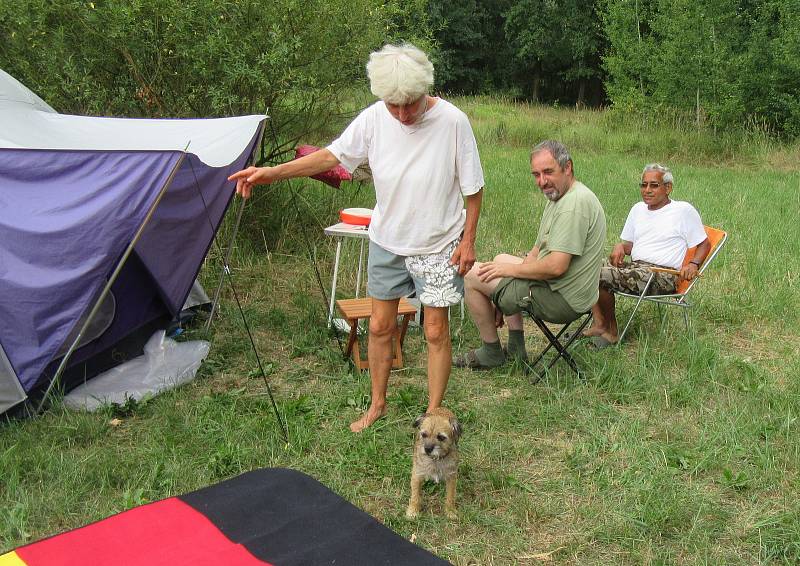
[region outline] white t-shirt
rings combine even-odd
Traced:
[[[452,104],[438,98],[415,125],[405,126],[391,115],[381,100],[363,110],[328,148],[347,170],[352,171],[365,160],[369,160],[376,192],[376,202],[369,229],[370,238],[378,245],[398,255],[406,256],[438,252],[461,235],[465,222],[463,196],[475,194],[484,186],[484,179],[475,138],[466,115]]]
[[[640,260],[675,269],[680,269],[688,248],[696,246],[707,238],[706,233],[699,214],[693,206],[687,202],[674,200],[656,211],[649,211],[645,202],[639,202],[634,205],[629,213],[621,234],[621,239],[633,243],[631,255],[632,260]]]

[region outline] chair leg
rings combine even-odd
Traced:
[[[619,336],[617,344],[622,344],[623,339],[639,307],[647,293],[652,282],[656,274],[652,272],[649,278],[642,293],[639,297],[635,306],[622,332]]]
[[[533,362],[529,363],[530,371],[535,368],[551,348],[555,348],[558,352],[542,371],[537,372],[533,383],[538,383],[555,364],[559,358],[563,358],[580,379],[583,375],[574,359],[568,351],[569,348],[578,337],[583,330],[587,327],[592,318],[591,313],[588,313],[577,329],[570,337],[566,344],[561,343],[561,338],[571,325],[571,323],[562,326],[562,327],[556,336],[552,332],[542,320],[532,315],[531,317],[548,340],[548,345]]]

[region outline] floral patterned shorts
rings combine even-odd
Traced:
[[[390,300],[408,296],[414,291],[423,305],[435,307],[446,307],[460,303],[463,297],[463,277],[458,274],[457,266],[451,265],[450,260],[460,241],[459,237],[437,253],[408,256],[400,256],[386,250],[373,242],[369,243],[368,276],[368,294],[375,299]]]

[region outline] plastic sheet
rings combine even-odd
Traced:
[[[71,391],[64,399],[64,405],[70,408],[93,411],[107,404],[123,404],[130,399],[138,401],[191,381],[195,376],[203,359],[208,355],[210,344],[206,341],[197,341],[177,342],[165,336],[164,330],[160,330],[151,337],[145,346],[143,355],[111,369],[95,377]]]

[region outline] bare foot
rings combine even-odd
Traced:
[[[585,336],[592,337],[597,336],[601,336],[608,332],[608,330],[604,328],[596,327],[591,327],[585,330],[581,333]]]
[[[350,424],[350,430],[355,433],[360,432],[372,425],[376,421],[386,415],[387,411],[385,407],[381,409],[375,409],[371,407],[357,420]]]

